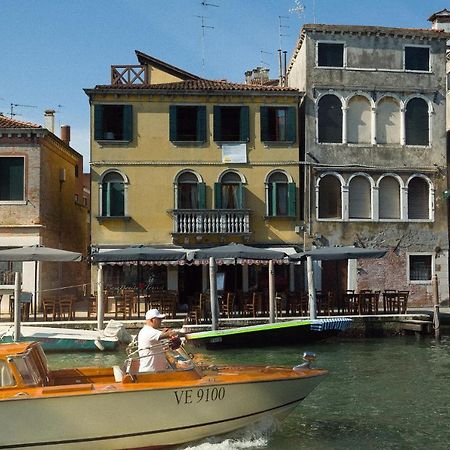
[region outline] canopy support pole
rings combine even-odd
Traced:
[[[317,318],[316,301],[314,282],[313,265],[313,261],[311,256],[307,256],[307,269],[308,291],[309,307],[310,315],[310,319],[314,320]]]
[[[103,268],[103,264],[100,263],[98,266],[97,281],[97,329],[102,331],[104,323],[104,291]]]
[[[13,338],[14,342],[19,341],[20,337],[21,308],[20,295],[20,273],[15,271],[15,276],[14,299],[14,334]]]
[[[275,277],[274,262],[273,260],[269,260],[269,323],[274,323],[275,321]]]
[[[218,328],[218,309],[217,292],[216,269],[216,265],[214,257],[209,257],[209,269],[210,291],[210,295],[211,317],[212,319],[211,330],[215,332]]]

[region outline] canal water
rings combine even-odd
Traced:
[[[428,449],[437,450],[450,448],[450,435],[448,431],[450,416],[450,336],[437,343],[431,339],[417,339],[413,337],[393,337],[384,339],[350,340],[336,340],[305,346],[276,347],[268,349],[245,349],[203,353],[202,358],[215,364],[224,363],[276,365],[294,365],[300,362],[303,350],[315,351],[318,358],[315,365],[329,369],[329,376],[279,426],[269,423],[260,423],[251,428],[229,436],[213,438],[197,444],[183,447],[184,450],[209,450],[272,449],[281,450],[314,449],[384,449]],[[81,365],[107,365],[120,363],[124,355],[115,353],[103,354],[93,354],[48,355],[51,368]]]

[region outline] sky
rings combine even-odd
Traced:
[[[0,0],[0,28],[2,35],[2,47],[0,69],[0,112],[10,117],[12,103],[14,118],[43,125],[44,109],[56,110],[56,135],[62,125],[71,125],[71,146],[84,156],[84,170],[89,172],[89,102],[83,89],[110,83],[110,65],[138,64],[134,51],[139,50],[187,71],[209,79],[225,79],[235,82],[243,82],[245,71],[261,65],[269,67],[271,76],[275,78],[278,71],[277,48],[286,50],[289,59],[295,47],[302,24],[309,23],[377,25],[391,27],[430,28],[431,24],[427,20],[432,14],[450,6],[450,0],[187,0]]]

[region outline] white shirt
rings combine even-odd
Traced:
[[[140,331],[138,335],[138,346],[140,361],[139,372],[159,371],[168,370],[168,363],[161,345],[154,349],[150,349],[148,348],[157,344],[162,333],[163,332],[148,325],[145,325]]]

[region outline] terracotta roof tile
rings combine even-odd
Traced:
[[[196,80],[189,80],[177,82],[158,84],[123,85],[96,85],[95,90],[113,89],[128,90],[126,89],[137,90],[147,89],[152,90],[177,91],[236,91],[234,92],[244,91],[253,92],[251,91],[262,92],[278,92],[295,93],[299,94],[298,90],[292,88],[266,85],[232,83],[227,81],[219,81],[203,79]]]
[[[30,122],[19,121],[11,118],[9,118],[0,114],[0,128],[16,128],[14,129],[20,128],[24,129],[35,128],[42,128],[41,126]]]

